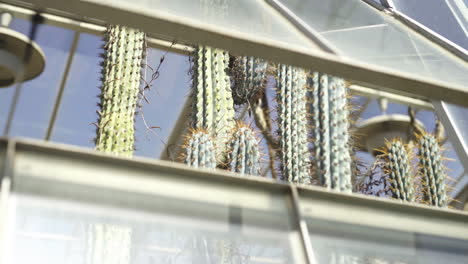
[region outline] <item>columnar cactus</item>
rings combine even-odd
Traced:
[[[97,136],[95,141],[97,150],[124,156],[132,156],[134,148],[134,120],[138,96],[140,91],[140,86],[142,65],[145,54],[145,34],[137,30],[119,26],[110,26],[105,34],[104,59],[102,63],[102,84],[100,98],[100,106]]]
[[[238,57],[231,57],[231,61],[229,69],[229,73],[231,77],[233,85],[232,86],[232,92],[234,104],[239,105],[247,103],[256,103],[263,95],[266,83],[266,73],[268,65],[266,61],[254,57],[240,56]]]
[[[291,182],[302,183],[306,184],[310,182],[309,173],[309,162],[307,118],[306,104],[307,88],[307,73],[302,69],[285,65],[278,65],[277,74],[278,130],[280,138],[280,158],[282,162],[282,172],[284,177]]]
[[[424,197],[429,204],[440,207],[446,207],[448,203],[448,200],[446,192],[446,175],[444,171],[444,167],[442,161],[442,154],[441,149],[437,140],[433,135],[424,132],[419,138],[418,142],[419,148],[420,170],[421,176],[423,181],[425,197]]]
[[[347,98],[345,82],[342,79],[328,75],[315,72],[312,75],[312,103],[311,107],[312,117],[312,136],[314,143],[314,159],[316,171],[320,180],[320,184],[327,188],[347,192],[352,192],[351,175],[351,162],[349,144],[348,119],[349,111],[347,105]]]
[[[216,168],[216,152],[215,148],[214,143],[211,137],[206,131],[202,130],[195,130],[188,137],[185,146],[186,155],[184,161],[188,165],[193,167],[212,168],[210,169]]]
[[[239,173],[243,174],[258,175],[260,174],[260,156],[258,140],[255,136],[253,131],[247,126],[239,123],[229,142],[230,147],[229,160],[229,167],[230,171]]]
[[[234,118],[234,109],[232,96],[230,86],[230,79],[226,72],[229,61],[229,54],[225,51],[209,47],[200,46],[195,51],[193,57],[193,92],[192,96],[193,108],[193,114],[191,120],[191,127],[208,131],[211,136],[216,139],[216,145],[220,147],[224,146],[232,129],[235,125]],[[225,151],[223,150],[219,154]]]
[[[384,173],[388,176],[391,190],[395,198],[406,201],[413,202],[415,201],[414,177],[411,162],[411,150],[403,143],[401,139],[394,139],[386,144],[385,148],[382,150],[383,154],[379,156],[383,161],[383,165]]]
[[[122,156],[132,156],[134,148],[134,119],[140,87],[142,65],[145,54],[145,34],[137,30],[115,25],[108,28],[106,32],[102,66],[102,82],[100,98],[100,107],[96,143],[97,150]],[[107,263],[126,264],[130,262],[131,241],[132,231],[129,227],[107,224],[89,224],[87,228],[87,246],[86,263],[96,264]]]

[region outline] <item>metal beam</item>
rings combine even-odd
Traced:
[[[78,31],[75,31],[68,57],[65,68],[59,88],[49,122],[45,138],[46,141],[50,140],[55,124],[55,123],[60,106],[64,90],[66,85],[73,60],[78,45],[80,34]]]
[[[85,33],[95,35],[102,35],[106,29],[105,25],[87,22],[84,22],[79,20],[51,14],[47,13],[40,13],[44,19],[44,24],[60,27],[75,31],[81,33]],[[189,55],[193,50],[193,48],[189,46],[170,42],[172,41],[163,40],[149,36],[148,35],[147,40],[148,47],[164,50],[168,50],[172,52],[184,55]],[[16,6],[10,4],[0,3],[0,10],[8,12],[14,15],[14,17],[30,21],[36,13],[36,11],[22,7]]]
[[[378,90],[368,88],[357,85],[351,85],[350,88],[351,93],[353,94],[365,96],[374,99],[385,98],[392,102],[406,105],[411,106],[417,109],[421,109],[433,111],[434,109],[433,105],[429,102],[424,100],[413,98],[392,93],[385,92]]]
[[[62,13],[75,19],[96,18],[112,23],[123,24],[140,29],[153,36],[169,36],[181,43],[194,43],[214,46],[228,50],[238,54],[250,55],[264,58],[273,62],[278,62],[321,71],[355,81],[359,85],[389,91],[420,98],[429,98],[437,100],[443,100],[453,103],[468,106],[468,102],[465,98],[468,91],[466,87],[441,81],[431,80],[408,73],[404,73],[386,68],[358,62],[352,59],[342,58],[311,48],[295,46],[238,32],[228,31],[215,25],[210,25],[177,17],[160,11],[152,10],[137,9],[131,5],[112,4],[93,2],[89,0],[83,1],[72,0],[67,2],[51,0],[44,0],[46,6],[69,13]],[[46,9],[50,13],[58,12],[51,9]]]

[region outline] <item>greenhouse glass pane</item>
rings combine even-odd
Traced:
[[[465,151],[468,151],[468,108],[446,103],[442,103],[447,114],[450,119],[452,125],[455,130],[460,141]]]
[[[393,0],[394,8],[419,22],[462,47],[468,50],[468,7],[463,2],[463,0],[425,0],[423,5],[420,0]]]
[[[150,164],[149,160],[142,162],[126,160],[115,160],[109,156],[95,156],[57,149],[49,152],[24,145],[18,144],[15,159],[15,185],[8,203],[9,211],[7,226],[8,263],[22,264],[34,262],[51,264],[58,263],[130,263],[134,264],[169,263],[226,263],[222,260],[232,259],[237,263],[301,263],[299,232],[290,215],[290,202],[284,188],[261,188],[238,181],[214,180],[216,176],[207,175],[207,171],[190,171],[186,166]]]
[[[293,263],[287,230],[265,228],[259,223],[251,225],[251,219],[265,219],[266,215],[260,215],[253,212],[243,211],[244,222],[240,224],[230,224],[230,207],[218,207],[207,204],[190,201],[175,201],[158,197],[157,203],[164,203],[174,207],[155,213],[118,209],[74,202],[46,199],[34,196],[16,195],[14,220],[11,236],[9,263],[25,264],[34,262],[54,264],[65,263],[75,264],[84,263],[124,263],[141,264],[164,263],[226,263],[221,260],[231,259],[235,263],[255,263],[262,260],[266,263]]]
[[[246,33],[253,36],[272,40],[302,47],[310,47],[309,41],[305,38],[291,25],[285,20],[278,20],[279,16],[262,1],[256,0],[238,0],[234,1],[228,0],[173,0],[169,1],[153,0],[87,0],[90,2],[96,1],[100,4],[112,4],[112,6],[117,6],[121,3],[123,8],[130,4],[132,8],[139,8],[150,11],[160,12],[176,16],[177,18],[187,23],[191,21],[200,22],[213,26],[219,27],[222,31]]]
[[[337,48],[341,55],[372,64],[386,67],[406,73],[411,73],[421,76],[464,86],[468,81],[468,67],[466,63],[456,58],[418,34],[402,25],[389,16],[377,10],[360,0],[351,0],[347,1],[335,0],[324,1],[314,0],[303,1],[295,0],[279,0],[284,4],[321,35]]]
[[[316,263],[395,263],[416,264],[420,263],[433,264],[445,263],[448,264],[456,264],[464,262],[468,256],[468,241],[446,238],[415,233],[400,232],[398,231],[332,222],[327,222],[310,218],[307,222],[309,227],[310,239]]]

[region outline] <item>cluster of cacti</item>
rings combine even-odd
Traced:
[[[424,133],[419,136],[418,142],[419,148],[419,156],[420,172],[424,188],[424,195],[423,199],[430,204],[439,207],[446,207],[448,203],[448,199],[446,191],[446,175],[444,171],[442,152],[438,141],[432,134]]]
[[[193,167],[212,168],[216,168],[216,149],[212,138],[210,134],[203,130],[199,129],[200,130],[195,130],[189,135],[185,144],[185,149],[186,155],[184,160],[186,164]]]
[[[118,26],[109,26],[105,35],[105,42],[102,66],[102,84],[100,98],[100,106],[97,136],[95,141],[97,150],[126,156],[131,156],[134,149],[134,120],[138,97],[140,88],[142,65],[145,54],[145,34],[137,30],[116,25]]]
[[[312,118],[312,138],[314,145],[314,167],[319,178],[321,184],[327,188],[347,192],[352,192],[351,175],[351,162],[349,144],[348,118],[349,112],[347,105],[347,93],[345,83],[343,79],[316,72],[312,74],[312,102],[311,106]]]
[[[234,116],[234,109],[229,77],[226,72],[229,64],[229,56],[228,52],[218,49],[203,46],[199,46],[195,51],[193,57],[192,114],[190,126],[195,129],[205,129],[214,138],[218,147],[223,149],[217,154],[223,155],[225,144],[232,129],[235,125]]]
[[[259,151],[258,140],[251,129],[247,126],[239,123],[229,142],[230,147],[229,158],[229,170],[233,172],[242,173],[240,174],[259,175],[260,173],[260,164],[261,156]]]
[[[307,111],[306,107],[307,101],[307,72],[303,69],[286,65],[278,65],[277,72],[277,98],[278,132],[280,139],[280,156],[283,176],[290,182],[301,183],[306,184],[310,182],[309,171],[309,167],[310,163],[308,145],[308,136]]]
[[[266,82],[266,74],[268,63],[261,59],[253,57],[241,56],[232,56],[230,61],[229,74],[231,76],[232,84],[232,93],[234,104],[239,105],[247,103],[255,103],[261,98],[264,93]]]
[[[380,152],[384,153],[378,157],[383,160],[383,166],[384,172],[387,176],[390,184],[390,188],[394,198],[411,202],[415,201],[415,187],[414,185],[415,179],[412,167],[412,159],[411,150],[405,145],[401,139],[394,139],[391,141],[387,142],[385,148]]]
[[[186,155],[184,163],[197,167],[215,168],[217,162],[220,167],[224,167],[224,163],[228,163],[228,169],[237,173],[257,175],[260,169],[260,154],[258,148],[258,141],[249,127],[240,124],[236,125],[234,121],[234,102],[230,79],[227,74],[229,62],[229,54],[223,50],[200,46],[195,51],[193,57],[193,83],[191,127],[196,130],[190,136],[185,148]]]

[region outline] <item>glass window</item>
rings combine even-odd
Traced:
[[[459,240],[413,233],[402,232],[380,228],[373,228],[356,225],[352,225],[335,222],[327,222],[314,219],[308,219],[308,224],[313,252],[317,263],[399,263],[411,264],[421,263],[436,264],[441,263],[454,264],[463,263],[463,259],[468,258],[468,241]]]
[[[153,165],[121,160],[115,162],[108,158],[68,152],[48,152],[19,145],[15,163],[15,181],[9,206],[11,210],[8,224],[9,254],[7,263],[29,263],[33,260],[42,263],[219,263],[228,258],[239,263],[302,263],[299,232],[290,217],[290,204],[284,188],[261,188],[244,184],[240,181],[227,178],[222,181],[219,175],[206,175],[206,171],[194,170],[187,171],[187,167]]]
[[[419,22],[462,47],[468,50],[468,8],[465,4],[466,0],[426,0],[423,5],[419,0],[393,0],[396,9]]]
[[[389,16],[371,7],[363,1],[353,0],[344,2],[339,0],[320,1],[316,0],[301,1],[295,0],[280,0],[284,4],[321,35],[336,47],[344,56],[375,65],[383,66],[403,72],[416,74],[425,77],[465,86],[468,80],[468,69],[467,64],[451,55],[412,31],[401,25]]]

